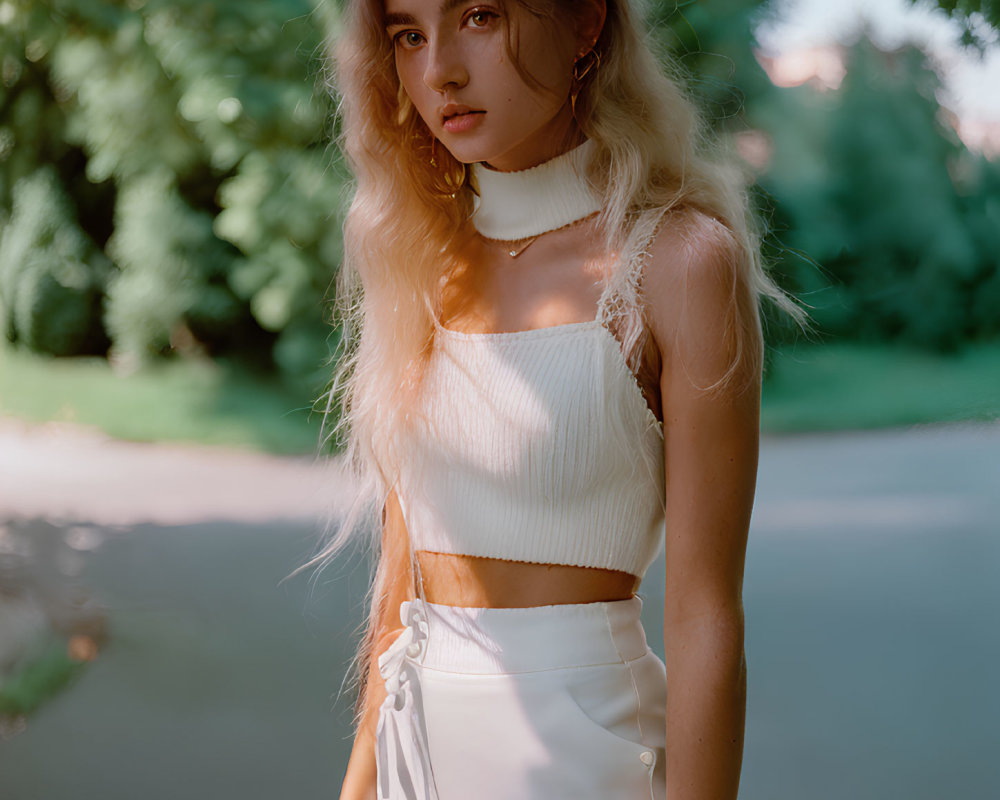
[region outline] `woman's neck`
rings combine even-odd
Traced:
[[[483,162],[488,169],[506,172],[519,171],[536,166],[574,148],[586,140],[586,136],[572,116],[570,106],[567,102],[557,115],[541,128],[535,131],[526,138],[507,150]]]

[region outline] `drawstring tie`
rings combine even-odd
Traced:
[[[381,706],[376,729],[376,740],[378,772],[378,800],[438,800],[430,763],[420,686],[413,663],[423,652],[428,633],[426,614],[419,599],[402,602],[400,609],[400,619],[406,625],[393,642],[378,658],[378,668],[385,685],[387,695]]]

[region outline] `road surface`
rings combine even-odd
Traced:
[[[359,559],[338,561],[311,584],[305,576],[278,583],[314,550],[323,513],[350,493],[335,471],[320,472],[306,462],[191,448],[123,445],[77,431],[25,429],[0,426],[0,563],[58,576],[107,611],[108,642],[76,682],[0,743],[0,796],[7,800],[174,800],[336,797],[349,748],[349,699],[338,696],[366,583]],[[1000,691],[997,687],[1000,544],[1000,424],[764,439],[744,588],[749,679],[748,718],[741,798],[748,800],[931,800],[1000,797]],[[663,653],[657,608],[662,599],[661,560],[642,584],[650,642]]]

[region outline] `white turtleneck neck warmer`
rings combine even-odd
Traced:
[[[601,209],[603,200],[590,186],[584,174],[595,147],[593,140],[589,139],[576,147],[533,167],[507,172],[492,169],[479,162],[472,164],[472,176],[478,196],[474,198],[474,211],[471,219],[476,230],[485,238],[508,241],[523,239],[566,226]]]

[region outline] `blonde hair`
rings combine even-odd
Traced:
[[[338,112],[343,122],[338,141],[355,176],[354,195],[344,225],[344,260],[338,279],[335,317],[341,327],[340,347],[327,409],[338,415],[329,435],[340,448],[359,489],[357,499],[324,548],[299,569],[328,562],[363,528],[377,554],[379,546],[377,512],[383,508],[400,472],[401,442],[415,419],[422,374],[433,343],[436,293],[458,264],[456,254],[469,236],[473,194],[466,169],[438,144],[432,156],[433,137],[404,93],[396,75],[392,46],[384,29],[382,0],[349,2],[341,34],[333,45],[330,80],[339,97]],[[637,253],[665,213],[695,209],[722,224],[740,261],[727,327],[735,337],[734,362],[712,388],[724,386],[742,368],[761,369],[759,297],[767,297],[800,321],[803,313],[767,276],[761,262],[759,234],[746,194],[747,179],[735,158],[722,152],[692,102],[686,97],[678,67],[653,49],[628,0],[607,0],[607,20],[594,48],[600,56],[600,67],[589,72],[575,105],[581,131],[597,144],[589,178],[605,200],[597,222],[610,252]],[[606,283],[611,318],[630,367],[635,369],[646,337],[639,280],[624,257]],[[366,639],[359,652],[362,686],[374,643],[374,626],[391,576],[385,558],[378,559]],[[545,3],[516,0],[531,15],[551,20],[559,8],[572,17],[584,4],[561,0]]]

